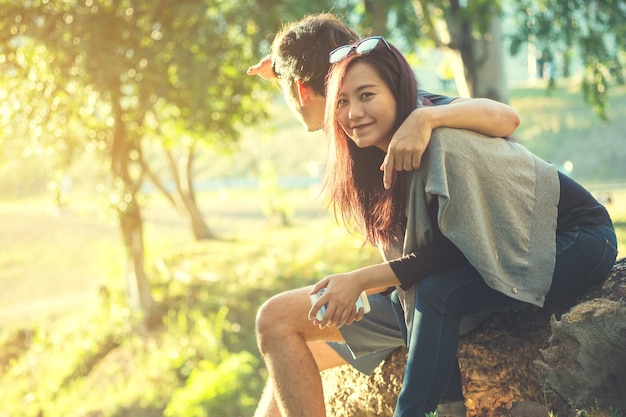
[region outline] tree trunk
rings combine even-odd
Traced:
[[[151,323],[154,309],[154,303],[151,292],[151,287],[144,268],[144,255],[143,232],[142,218],[139,207],[135,202],[135,195],[129,193],[125,195],[132,200],[125,209],[118,209],[118,214],[121,231],[127,255],[126,282],[126,290],[127,298],[130,308],[141,311],[147,323]]]
[[[382,35],[386,33],[388,11],[389,7],[387,3],[379,0],[364,0],[364,4],[366,12],[365,21],[363,22],[367,32],[373,35]]]
[[[195,196],[195,191],[193,187],[193,176],[192,169],[195,152],[193,145],[185,149],[185,155],[177,160],[169,149],[164,150],[176,189],[175,191],[169,191],[158,176],[143,159],[140,162],[143,170],[154,185],[181,215],[186,217],[190,223],[192,232],[196,240],[211,239],[216,239],[217,237],[211,230],[206,223],[198,206]]]
[[[463,377],[463,387],[469,416],[483,417],[522,416],[536,417],[540,415],[535,412],[524,413],[517,405],[531,402],[544,404],[559,417],[575,417],[575,408],[626,411],[626,308],[626,257],[618,260],[612,272],[604,283],[590,289],[581,299],[547,305],[543,308],[532,307],[517,311],[496,314],[470,334],[461,338],[459,348],[459,361]],[[391,417],[401,385],[406,361],[406,349],[397,349],[371,376],[366,376],[348,366],[332,369],[322,373],[328,414],[337,417]]]
[[[193,175],[192,170],[195,153],[195,147],[191,146],[187,149],[186,156],[182,158],[180,162],[179,192],[190,221],[193,233],[196,240],[209,239],[216,239],[215,234],[210,230],[201,213],[195,197],[195,191],[193,185]]]
[[[119,100],[112,100],[114,114],[116,122],[114,128],[111,152],[111,167],[118,197],[116,207],[122,236],[126,252],[126,278],[127,300],[130,308],[141,311],[146,327],[151,328],[155,323],[155,304],[152,296],[150,284],[144,268],[143,221],[140,206],[137,200],[137,183],[132,178],[130,166],[132,162],[131,154],[138,150],[128,138],[122,116],[123,113],[119,104]]]
[[[480,39],[474,39],[474,66],[475,70],[472,75],[473,93],[473,97],[485,97],[505,103],[509,101],[509,95],[504,68],[504,49],[502,41],[502,36],[501,19],[499,15],[493,15],[490,20],[489,27],[489,33],[484,34]]]
[[[504,70],[504,57],[501,28],[501,20],[499,15],[495,14],[491,16],[488,31],[475,38],[474,27],[471,21],[459,17],[455,10],[451,9],[445,17],[445,25],[439,28],[439,32],[445,32],[441,39],[452,49],[459,51],[464,66],[466,83],[471,97],[488,97],[506,103],[510,99]]]

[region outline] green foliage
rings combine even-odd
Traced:
[[[175,390],[172,399],[164,413],[165,417],[207,417],[219,415],[227,416],[244,415],[255,408],[263,381],[258,376],[258,359],[246,351],[229,355],[218,362],[207,360],[202,360],[191,373],[184,387]]]
[[[538,50],[548,51],[552,54],[562,50],[566,75],[569,75],[572,52],[576,51],[582,58],[585,71],[582,83],[584,97],[600,118],[605,119],[607,115],[607,80],[612,77],[618,83],[624,83],[624,55],[622,45],[626,44],[626,30],[623,23],[626,19],[626,10],[621,3],[611,0],[600,0],[596,1],[576,0],[563,1],[557,0],[516,0],[519,33],[514,36],[511,45],[511,53],[517,53],[525,42],[535,42]]]
[[[6,106],[4,114],[16,115],[0,121],[8,136],[30,137],[34,147],[54,147],[59,156],[71,159],[72,153],[85,149],[111,149],[113,135],[124,135],[131,144],[166,119],[173,118],[179,121],[186,131],[199,135],[207,142],[225,144],[237,140],[241,126],[254,124],[266,116],[263,104],[267,100],[260,92],[252,90],[257,80],[246,75],[245,68],[258,58],[258,50],[269,28],[259,29],[252,2],[190,1],[181,3],[173,0],[161,1],[158,5],[150,1],[130,0],[119,2],[28,2],[1,0],[0,28],[5,34],[0,40],[4,69],[0,82],[11,88],[7,90],[12,107]]]
[[[248,351],[232,352],[225,348],[224,341],[219,339],[231,325],[226,318],[229,310],[224,306],[215,313],[209,313],[212,319],[208,320],[196,310],[188,310],[183,307],[177,312],[172,310],[165,322],[173,327],[174,332],[187,334],[186,339],[192,339],[184,345],[198,347],[203,345],[207,348],[188,356],[180,355],[181,360],[175,368],[181,370],[180,378],[185,384],[176,389],[164,413],[166,417],[188,416],[193,417],[208,417],[214,415],[241,415],[250,414],[256,403],[256,398],[262,388],[263,382],[259,372],[259,360]],[[203,335],[204,340],[193,340],[195,334]],[[203,358],[198,362],[190,361],[191,358]]]
[[[592,58],[593,62],[586,65],[585,71],[582,82],[582,86],[583,96],[585,100],[594,110],[599,117],[604,120],[607,120],[607,111],[608,103],[607,94],[609,89],[608,85],[608,71],[605,65],[600,62],[596,59]]]
[[[76,387],[76,381],[88,375],[96,364],[119,345],[130,330],[130,321],[126,309],[113,308],[107,315],[104,311],[85,317],[68,317],[58,322],[54,328],[38,327],[34,329],[19,329],[8,335],[22,335],[22,351],[11,358],[0,379],[0,384],[3,395],[3,411],[10,415],[35,416],[42,412],[46,415],[65,415],[73,409],[65,407],[66,398]]]
[[[117,2],[32,1],[0,0],[0,66],[0,85],[9,87],[3,97],[13,104],[3,106],[0,130],[3,138],[30,138],[32,148],[40,153],[48,152],[62,159],[64,169],[80,151],[96,149],[109,163],[111,174],[111,203],[118,214],[121,231],[135,282],[128,285],[139,289],[139,294],[129,303],[143,309],[146,317],[152,316],[152,299],[143,271],[143,245],[140,189],[146,172],[152,172],[143,153],[145,136],[165,142],[162,120],[175,117],[183,127],[179,132],[195,139],[181,144],[193,160],[192,150],[198,141],[222,146],[237,141],[242,126],[254,124],[265,118],[267,97],[253,90],[256,80],[245,73],[246,67],[256,61],[260,38],[255,15],[240,12],[254,5],[251,1],[226,2],[215,0],[175,1],[124,0]],[[192,189],[193,178],[182,182],[180,172],[171,172],[179,191]],[[193,204],[178,204],[195,214]],[[190,161],[184,173],[185,177],[193,172]],[[202,232],[204,237],[211,237],[206,226]],[[186,193],[187,201],[193,201],[193,194]]]

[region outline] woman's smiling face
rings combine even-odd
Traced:
[[[369,64],[362,62],[355,62],[348,68],[339,91],[337,106],[337,115],[339,123],[348,136],[354,141],[357,146],[362,148],[375,146],[386,152],[392,136],[397,114],[397,103],[391,91],[387,85],[374,69]]]

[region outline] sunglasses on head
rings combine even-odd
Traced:
[[[329,53],[329,62],[332,64],[336,63],[344,59],[352,52],[361,55],[369,53],[376,48],[382,40],[389,50],[391,50],[391,48],[385,39],[381,36],[372,36],[374,37],[369,37],[355,44],[340,46]]]

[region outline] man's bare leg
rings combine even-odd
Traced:
[[[258,404],[255,412],[254,417],[282,417],[275,397],[273,385],[270,377],[267,381],[265,386],[260,400]]]
[[[319,371],[346,363],[325,341],[344,341],[338,329],[333,327],[321,329],[308,320],[308,312],[310,308],[309,295],[310,287],[280,293],[267,301],[261,308],[257,316],[257,340],[269,374],[268,381],[254,417],[325,417],[325,408],[321,380]]]
[[[319,371],[346,364],[345,360],[340,356],[324,341],[308,342],[309,348],[318,366]],[[273,386],[271,376],[267,382],[255,413],[253,417],[282,417],[277,404],[275,392]]]

